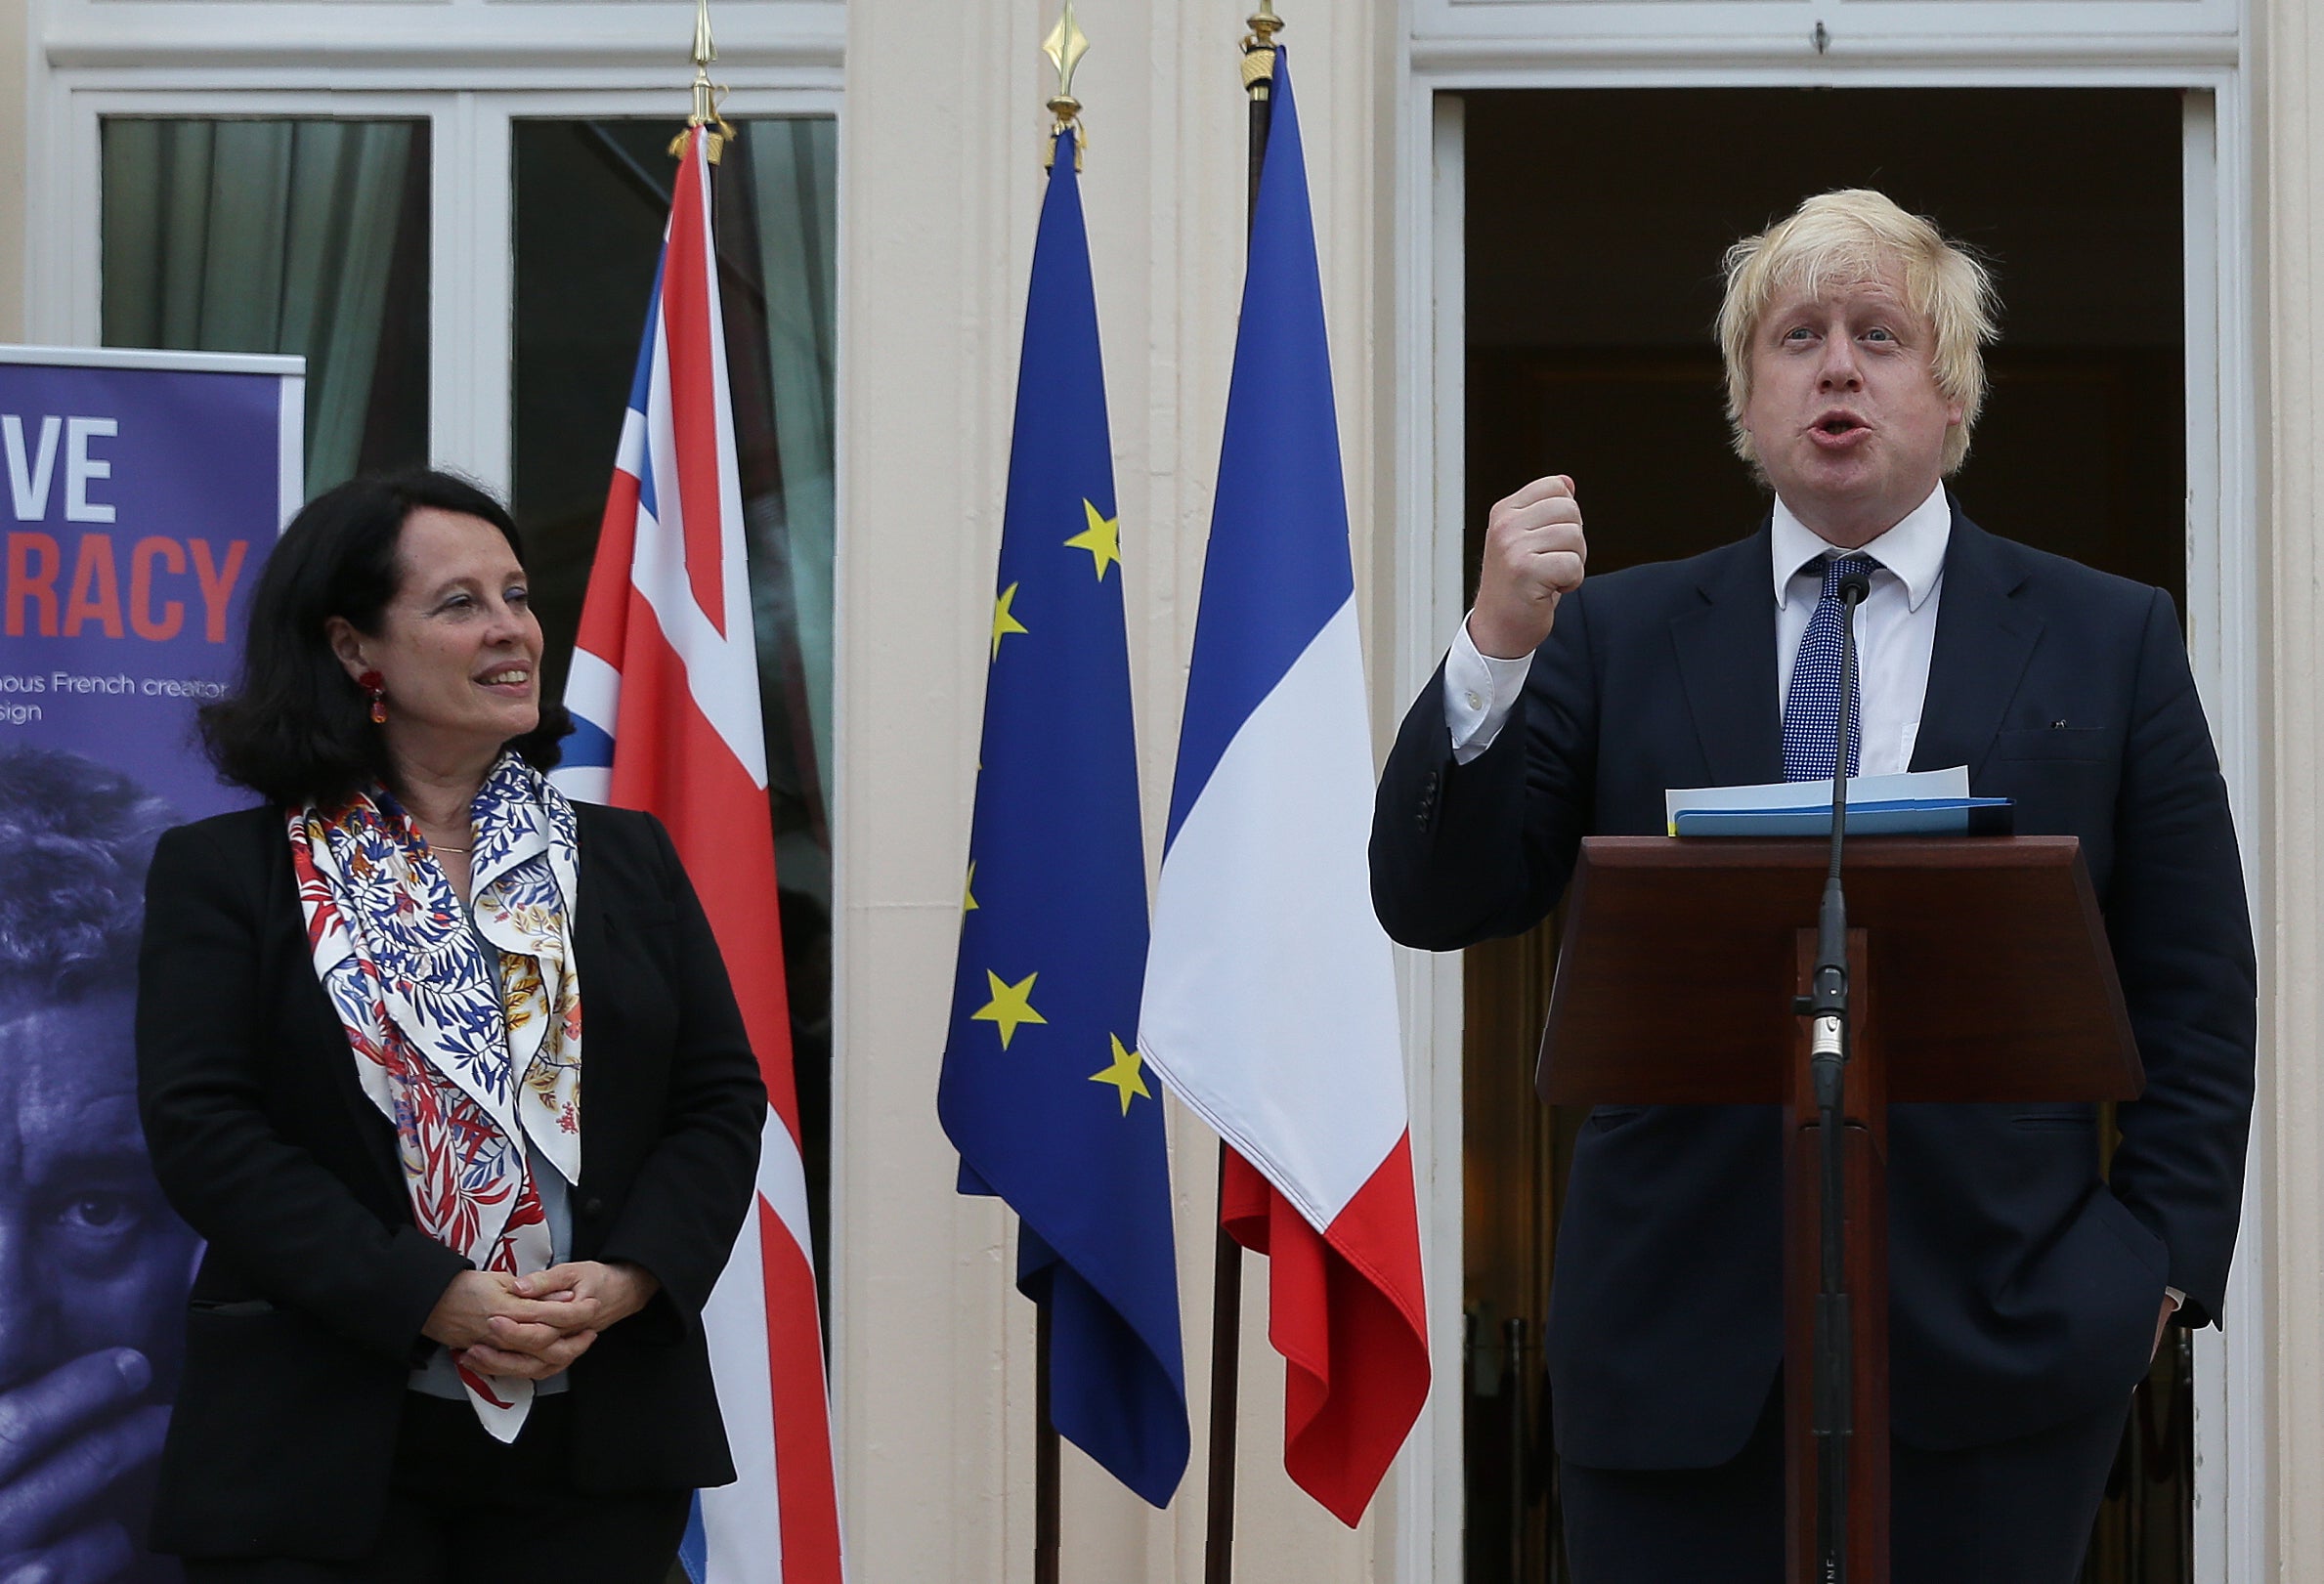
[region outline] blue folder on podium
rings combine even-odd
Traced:
[[[1850,835],[2004,835],[2012,834],[2013,808],[2008,798],[1971,796],[1965,765],[1945,770],[1852,778],[1846,785],[1847,831]],[[1792,782],[1744,787],[1666,791],[1668,833],[1675,836],[1822,836],[1830,831],[1831,803],[1829,782]]]

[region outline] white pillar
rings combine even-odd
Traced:
[[[2318,972],[2324,954],[2324,738],[2316,697],[2324,621],[2317,516],[2324,508],[2324,159],[2319,158],[2318,90],[2324,87],[2324,30],[2305,0],[2266,0],[2254,8],[2260,71],[2261,269],[2259,348],[2265,396],[2260,443],[2266,589],[2267,825],[2272,834],[2259,920],[2263,979],[2261,1086],[2255,1120],[2256,1160],[2273,1166],[2257,1189],[2268,1196],[2270,1352],[2275,1381],[2272,1461],[2273,1556],[2246,1560],[2235,1578],[2324,1578],[2324,1509],[2312,1498],[2324,1476],[2324,986]]]

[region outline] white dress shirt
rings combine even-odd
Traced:
[[[1858,610],[1857,634],[1863,732],[1859,771],[1867,776],[1907,770],[1915,748],[1932,654],[1945,556],[1950,537],[1951,506],[1940,484],[1918,507],[1860,551],[1880,562],[1871,578],[1871,593]],[[1444,708],[1457,763],[1467,764],[1491,747],[1523,688],[1532,658],[1504,659],[1483,656],[1470,637],[1464,616],[1444,666]],[[1786,695],[1799,644],[1819,599],[1825,562],[1839,551],[1805,526],[1779,496],[1774,506],[1770,575],[1776,617],[1779,698]]]

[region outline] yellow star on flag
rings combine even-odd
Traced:
[[[996,661],[1003,638],[1011,634],[1025,634],[1029,630],[1016,620],[1011,609],[1013,598],[1020,584],[1012,583],[996,599],[992,628],[991,649],[992,659]]]
[[[1111,519],[1103,518],[1094,503],[1084,500],[1088,523],[1086,530],[1064,541],[1065,547],[1087,549],[1093,556],[1097,579],[1102,582],[1109,565],[1119,564],[1119,516]]]
[[[1134,1096],[1153,1098],[1142,1078],[1142,1058],[1137,1051],[1126,1049],[1117,1036],[1110,1036],[1113,1063],[1107,1068],[1090,1077],[1092,1082],[1111,1085],[1118,1090],[1122,1115],[1127,1116]]]
[[[1038,974],[1029,974],[1018,984],[1009,985],[988,968],[987,977],[992,999],[983,1007],[971,1014],[971,1020],[991,1021],[997,1025],[1003,1049],[1007,1049],[1018,1026],[1025,1023],[1044,1024],[1048,1021],[1031,1006],[1029,998]]]
[[[968,865],[967,877],[964,886],[964,911],[977,911],[980,906],[974,897],[972,888],[976,865],[972,859]]]

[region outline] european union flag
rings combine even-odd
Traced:
[[[1018,1288],[1050,1311],[1052,1419],[1058,1431],[1153,1506],[1166,1506],[1187,1463],[1188,1433],[1162,1106],[1139,1051],[1137,1031],[1148,924],[1116,508],[1092,276],[1070,131],[1058,141],[1034,252],[991,638],[983,733],[952,1015],[937,1101],[942,1124],[962,1157],[961,1192],[999,1194],[1020,1218]]]

